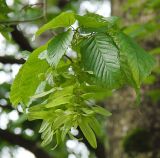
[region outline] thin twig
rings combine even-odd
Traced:
[[[74,27],[73,26],[69,26],[71,27],[73,31],[76,31]]]
[[[70,57],[65,54],[64,56],[68,59],[69,59],[72,64],[73,62],[73,61]]]
[[[55,32],[50,30],[50,31],[53,36],[56,36],[58,34]]]
[[[21,11],[27,8],[35,6],[43,6],[45,4],[43,3],[37,3],[33,4],[28,4],[22,7],[20,11]]]
[[[47,0],[44,0],[44,1],[43,5],[44,3],[43,8],[43,15],[45,20],[47,21]]]
[[[43,15],[40,16],[35,18],[34,18],[26,20],[21,20],[7,21],[0,21],[0,24],[7,25],[11,25],[19,23],[24,23],[31,22],[42,19],[43,17]]]

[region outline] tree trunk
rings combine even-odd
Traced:
[[[147,91],[153,89],[157,89],[160,82],[160,76],[156,76],[157,78],[157,82],[150,86],[145,85],[141,89],[142,93],[142,100],[141,107],[135,108],[133,104],[136,98],[133,90],[129,88],[125,88],[121,90],[114,93],[112,98],[106,102],[106,108],[112,111],[113,115],[108,119],[107,129],[109,140],[108,158],[114,158],[116,157],[121,158],[125,158],[126,154],[124,151],[122,144],[123,139],[126,135],[128,131],[130,131],[135,128],[140,127],[147,129],[151,132],[152,143],[151,156],[145,155],[146,153],[142,156],[149,158],[158,158],[159,154],[160,154],[159,150],[160,144],[159,145],[160,140],[159,135],[155,134],[160,131],[160,123],[159,125],[160,117],[160,109],[157,102],[156,104],[146,95]],[[119,16],[123,21],[123,25],[127,26],[133,24],[142,24],[149,21],[151,19],[156,16],[155,13],[148,13],[140,12],[138,16],[134,17],[130,16],[130,12],[128,11],[124,12],[123,7],[128,1],[124,0],[111,0],[111,14],[115,16]],[[158,34],[154,34],[151,38],[144,39],[139,41],[144,48],[148,50],[153,49],[159,46],[160,39]],[[139,3],[143,3],[144,0],[139,1]]]

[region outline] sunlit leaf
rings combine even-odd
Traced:
[[[61,27],[67,27],[72,25],[75,21],[74,13],[70,11],[66,11],[68,12],[63,12],[59,15],[50,21],[46,24],[41,27],[36,33],[37,36],[41,34],[47,30]]]
[[[41,60],[38,58],[39,54],[47,48],[47,44],[43,46],[42,46],[37,49],[31,54],[26,62],[20,69],[11,87],[10,98],[11,101],[14,106],[19,105],[17,104],[21,102],[23,103],[26,105],[27,105],[29,101],[31,96],[34,95],[35,92],[38,86],[42,81],[42,79],[38,76],[41,74],[45,73],[49,67],[48,63],[44,60]]]

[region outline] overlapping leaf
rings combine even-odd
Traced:
[[[67,27],[72,25],[75,21],[74,13],[70,11],[66,11],[68,12],[64,12],[59,15],[50,21],[46,24],[41,27],[36,33],[37,36],[41,34],[47,30],[61,27]]]
[[[117,45],[119,47],[120,53],[121,66],[122,70],[123,71],[128,82],[133,86],[135,86],[139,88],[142,82],[150,73],[154,66],[155,62],[153,57],[149,54],[142,48],[131,38],[122,32],[118,32],[114,38]]]
[[[15,107],[18,103],[22,102],[22,103],[27,105],[30,99],[30,98],[35,92],[38,86],[41,82],[42,80],[39,75],[45,73],[47,70],[49,66],[47,62],[45,60],[41,60],[38,58],[39,54],[47,48],[47,44],[45,45],[40,47],[33,52],[28,59],[24,65],[20,68],[19,72],[16,77],[11,87],[10,98],[11,102]]]
[[[90,31],[88,32],[93,32],[97,31],[99,32],[103,32],[107,30],[107,28],[109,28],[113,26],[118,22],[119,18],[115,16],[109,17],[104,17],[93,13],[89,13],[85,15],[84,16],[76,15],[76,19],[78,20],[80,27],[81,25],[82,30],[86,31],[86,32]]]
[[[7,16],[7,15],[11,10],[7,5],[6,1],[4,0],[0,0],[1,8],[0,16],[0,20],[6,20]]]
[[[85,40],[83,43],[81,51],[82,55],[82,59],[84,66],[84,68],[90,71],[93,71],[96,77],[99,82],[104,84],[109,88],[113,88],[117,87],[121,85],[121,74],[119,58],[119,53],[117,48],[114,44],[111,38],[107,34],[103,33],[98,33],[94,35]]]
[[[47,60],[51,66],[57,66],[57,65],[62,57],[65,53],[67,49],[71,43],[73,36],[73,32],[70,30],[67,31],[62,33],[56,36],[52,39],[48,45]]]

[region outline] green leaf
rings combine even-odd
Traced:
[[[83,42],[81,50],[82,54],[82,61],[84,65],[84,68],[88,71],[92,71],[96,78],[99,83],[104,85],[109,88],[115,88],[120,86],[122,81],[121,82],[122,77],[120,67],[119,57],[118,53],[119,53],[117,48],[110,37],[107,34],[103,33],[98,33],[91,36]]]
[[[85,93],[80,96],[84,99],[92,99],[101,100],[105,99],[105,98],[110,96],[112,95],[112,91],[107,89],[106,88],[94,85],[82,85],[82,87]]]
[[[82,111],[88,115],[90,115],[94,114],[94,111],[88,108],[81,108]],[[85,114],[85,116],[86,116],[86,115]]]
[[[78,20],[80,27],[81,25],[82,30],[86,31],[86,32],[90,31],[89,32],[99,31],[97,32],[103,32],[107,30],[109,28],[116,24],[119,19],[119,18],[115,16],[109,17],[104,17],[93,13],[89,13],[83,16],[77,15],[76,14],[76,19]]]
[[[72,25],[75,21],[75,16],[73,12],[69,11],[65,12],[64,12],[59,15],[50,21],[46,24],[41,27],[36,33],[37,36],[41,34],[47,30],[61,27],[67,27]]]
[[[115,37],[115,41],[117,45],[119,48],[120,52],[121,68],[127,80],[130,84],[136,88],[139,88],[142,82],[151,72],[155,64],[155,61],[153,57],[142,48],[131,38],[122,32],[119,32]]]
[[[7,6],[7,4],[5,0],[0,0],[1,7],[0,5],[1,9],[0,7],[1,11],[0,15],[1,14],[7,15],[10,11],[11,13],[11,9]]]
[[[0,32],[1,34],[6,40],[11,41],[11,37],[9,32]]]
[[[96,148],[97,146],[96,138],[94,132],[93,131],[86,120],[84,119],[83,118],[79,124],[79,126],[81,130],[85,137],[93,148]]]
[[[107,117],[112,115],[112,113],[107,110],[106,109],[99,106],[94,106],[96,107],[92,107],[93,111],[94,111],[99,114],[102,115],[107,116]]]
[[[26,105],[27,105],[30,99],[30,98],[35,92],[38,86],[42,81],[42,79],[38,76],[41,74],[46,72],[49,67],[48,63],[44,60],[41,60],[38,58],[39,54],[47,48],[47,44],[43,46],[42,46],[37,49],[31,54],[26,62],[20,69],[11,87],[10,98],[11,101],[14,106],[21,102]]]
[[[48,54],[47,59],[48,63],[52,66],[57,66],[57,65],[62,57],[65,53],[67,49],[71,43],[73,36],[73,32],[70,30],[66,31],[68,32],[64,32],[56,36],[52,39],[48,45],[48,47],[47,51],[48,49],[47,56]]]
[[[103,92],[99,92],[95,93],[97,92],[93,93],[92,92],[90,93],[86,93],[81,95],[82,98],[85,99],[93,99],[100,100],[104,99],[109,96],[111,96],[111,92],[107,91]]]

